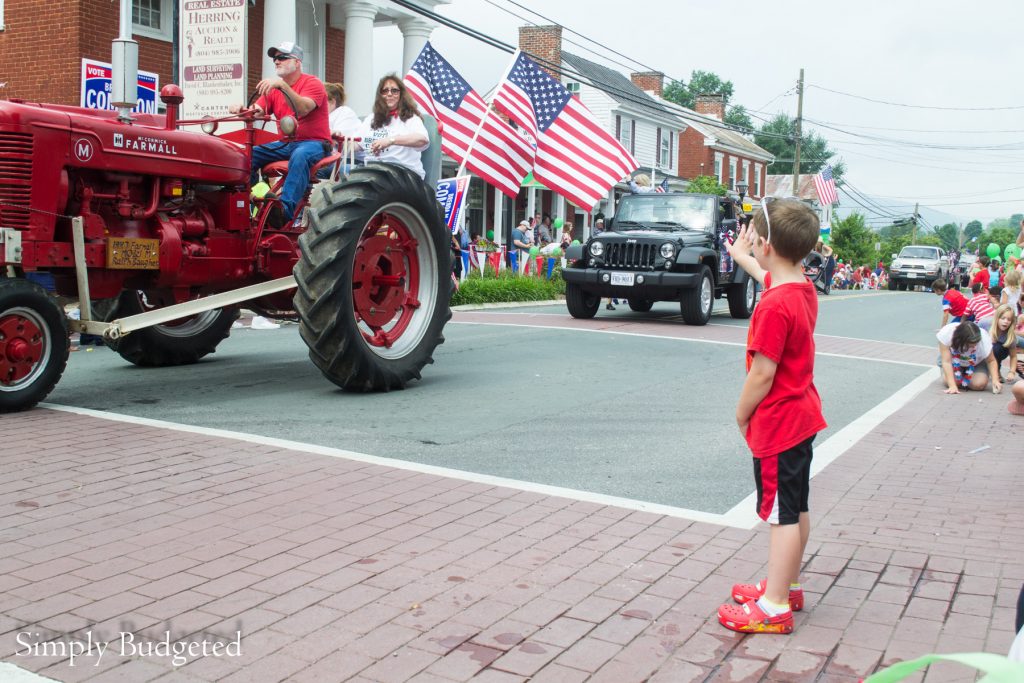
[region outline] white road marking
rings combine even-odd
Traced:
[[[452,320],[447,324],[467,325],[516,327],[617,335],[644,338],[723,345],[746,348],[746,343],[696,338],[680,337],[615,330],[595,329],[522,323],[459,321]],[[870,356],[862,356],[816,351],[816,356],[830,357],[910,366],[915,367],[932,367],[931,364],[889,359],[882,359]]]
[[[195,426],[56,404],[40,403],[40,408],[83,415],[95,418],[251,443],[301,452],[310,453],[477,483],[633,510],[748,530],[754,528],[759,521],[754,512],[756,493],[750,495],[724,514],[713,513],[581,490],[543,484],[372,455],[312,444],[227,430]],[[852,422],[815,448],[811,477],[816,475],[887,418],[915,398],[918,393],[937,378],[937,369],[932,367],[874,408]]]
[[[815,476],[890,416],[909,403],[923,390],[939,378],[938,368],[930,367],[887,399],[838,431],[822,444],[815,446],[811,470],[811,478]],[[722,516],[723,525],[749,529],[756,525],[758,519],[755,513],[757,495],[755,491]]]
[[[58,683],[54,679],[48,678],[27,670],[21,668],[13,664],[5,662],[0,662],[0,679],[6,683]]]

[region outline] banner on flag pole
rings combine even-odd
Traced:
[[[450,232],[455,235],[460,225],[465,206],[465,201],[470,179],[468,175],[459,177],[440,180],[437,185],[436,196],[438,201],[444,209],[445,222]]]
[[[416,103],[440,122],[441,145],[444,152],[511,198],[516,198],[522,180],[534,165],[534,147],[494,112],[451,65],[427,42],[405,77],[405,83]]]
[[[546,73],[523,53],[518,51],[508,73],[499,85],[493,103],[536,141],[537,146],[533,172],[536,179],[583,209],[591,209],[608,194],[609,189],[632,173],[639,165],[617,140],[596,121],[590,111],[559,82]]]

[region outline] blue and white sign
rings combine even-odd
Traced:
[[[110,102],[111,94],[112,68],[111,64],[82,58],[81,97],[80,106],[84,108],[110,110],[116,109]],[[132,110],[137,113],[157,114],[157,93],[159,89],[159,75],[151,72],[139,71],[137,83],[137,104]]]
[[[453,235],[457,232],[461,223],[465,205],[465,200],[470,178],[468,175],[459,177],[440,180],[437,185],[436,196],[438,201],[444,209],[446,225]]]

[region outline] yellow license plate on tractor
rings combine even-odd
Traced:
[[[159,269],[159,239],[131,238],[110,238],[107,243],[107,269]]]

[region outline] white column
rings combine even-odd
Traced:
[[[493,216],[495,237],[499,244],[502,237],[503,225],[503,200],[504,196],[499,188],[495,187],[493,190],[494,203]]]
[[[536,196],[537,190],[534,186],[527,189],[527,206],[525,219],[528,221],[536,214]]]
[[[398,26],[403,36],[403,51],[402,76],[407,72],[421,51],[424,45],[429,40],[435,24],[419,18],[409,18],[398,21]]]
[[[260,56],[261,62],[261,71],[263,78],[275,78],[274,64],[267,55],[268,49],[287,41],[297,42],[297,28],[296,5],[294,0],[265,0],[264,9],[263,48]]]
[[[378,9],[375,4],[361,0],[350,0],[345,7],[345,40],[344,85],[348,104],[361,119],[371,112],[375,96],[372,64],[374,22]]]

